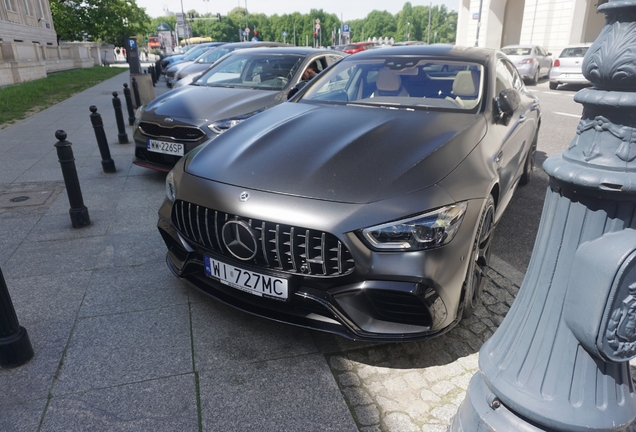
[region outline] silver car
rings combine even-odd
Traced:
[[[528,80],[535,85],[542,76],[549,76],[552,65],[552,53],[548,52],[540,46],[536,45],[510,45],[500,49],[505,53],[515,66],[524,80]]]
[[[568,84],[589,85],[590,83],[584,76],[582,72],[582,66],[585,54],[591,45],[591,43],[579,44],[571,46],[565,48],[554,62],[553,69],[550,71],[549,84],[550,89],[555,90],[561,84]]]

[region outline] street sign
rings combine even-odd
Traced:
[[[348,24],[343,24],[343,33],[349,33],[350,31],[350,25]]]
[[[282,34],[283,36],[287,36],[288,33],[285,31],[283,31]]]
[[[320,25],[318,22],[315,26],[316,30],[319,30],[320,29]]]
[[[244,31],[245,31],[246,34],[249,34],[250,32],[250,28],[248,27],[246,27]]]

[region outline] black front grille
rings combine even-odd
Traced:
[[[165,126],[154,123],[146,122],[141,122],[139,126],[141,132],[145,135],[158,138],[168,138],[176,140],[193,142],[205,137],[205,133],[197,127],[183,126]]]
[[[354,263],[349,250],[334,235],[320,231],[255,219],[251,219],[210,209],[186,202],[177,200],[173,206],[172,221],[182,236],[191,242],[203,248],[223,255],[235,259],[223,242],[221,231],[225,223],[230,220],[243,221],[251,227],[258,247],[255,256],[246,262],[264,268],[296,274],[319,277],[328,277],[346,275],[353,271]]]
[[[364,291],[368,299],[373,306],[379,317],[385,320],[390,321],[422,326],[432,326],[432,319],[429,311],[420,298],[411,294],[394,291],[369,289]]]

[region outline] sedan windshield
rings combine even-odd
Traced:
[[[243,50],[246,52],[237,52],[220,61],[210,69],[195,82],[196,85],[211,87],[227,87],[248,88],[264,90],[281,90],[286,87],[302,63],[303,57],[298,55],[255,53],[251,50]]]
[[[355,104],[396,108],[413,108],[463,110],[475,110],[482,98],[483,84],[483,65],[453,60],[409,57],[381,57],[362,60],[356,59],[352,56],[321,74],[302,97],[301,101],[327,101],[332,103]]]
[[[195,61],[197,63],[213,63],[224,55],[234,50],[230,47],[221,46],[207,51],[203,54],[198,57]]]

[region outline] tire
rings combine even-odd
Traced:
[[[495,209],[493,196],[489,195],[481,214],[478,227],[469,258],[469,263],[462,293],[462,317],[467,318],[473,315],[474,311],[478,304],[482,293],[491,253],[492,239],[494,228],[494,217]]]
[[[540,72],[539,69],[541,68],[537,67],[537,69],[531,81],[532,84],[535,85],[538,83],[539,79]]]
[[[535,156],[538,138],[538,131],[537,131],[531,147],[525,161],[524,166],[523,172],[521,176],[519,181],[519,185],[526,185],[530,182],[532,174],[535,164]]]
[[[556,90],[558,86],[558,83],[554,82],[550,82],[549,84],[549,88],[552,90]]]

